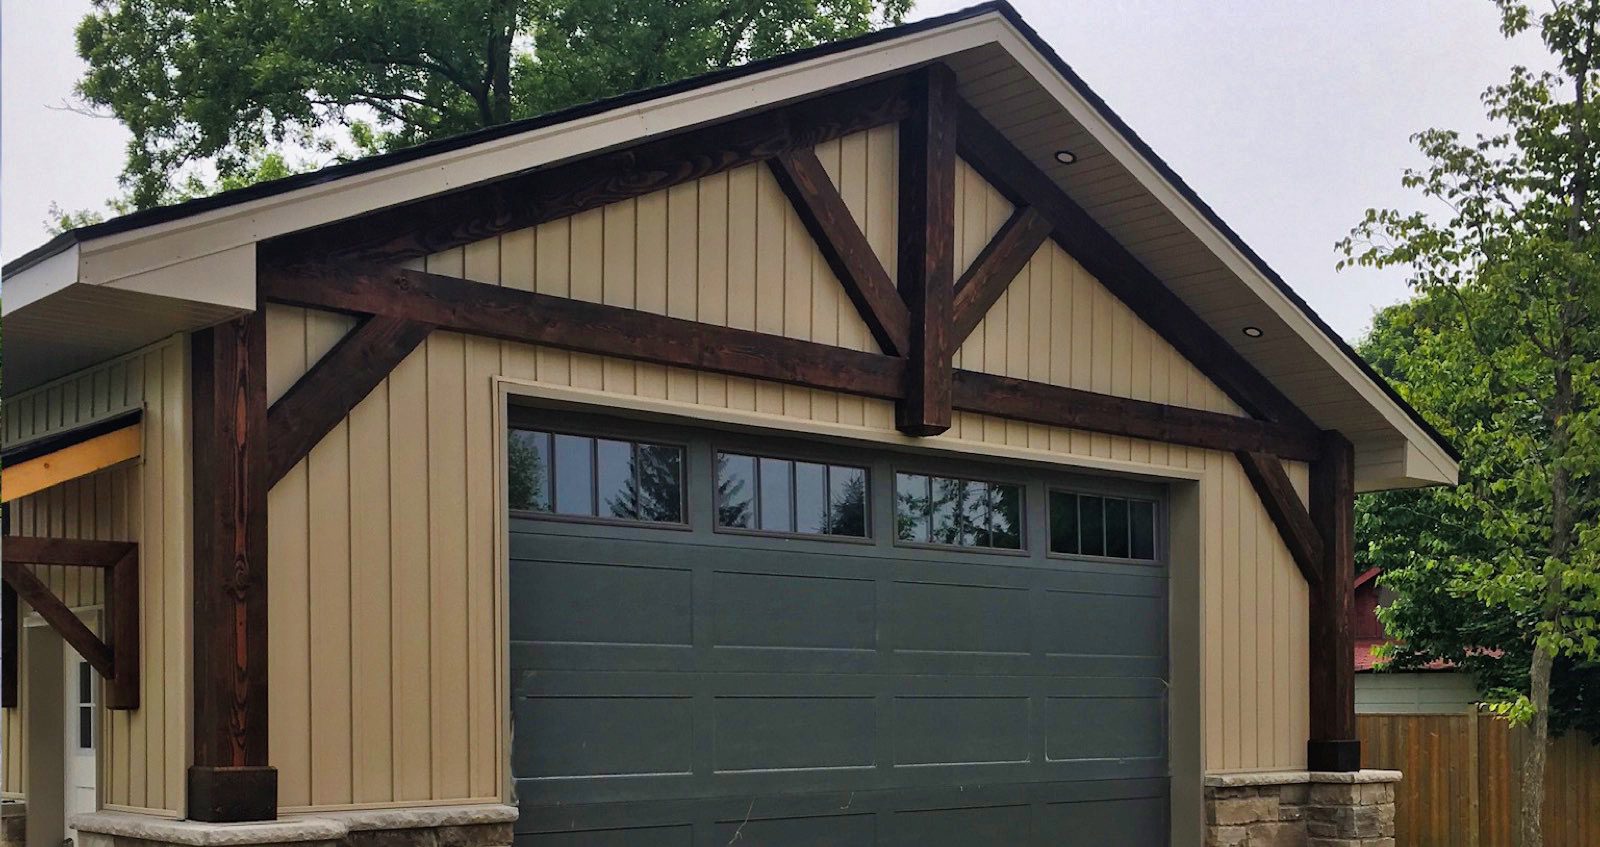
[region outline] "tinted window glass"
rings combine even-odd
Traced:
[[[793,531],[792,512],[792,463],[785,460],[762,458],[759,463],[759,509],[760,529],[783,532]]]
[[[866,472],[862,468],[830,466],[828,470],[829,482],[829,517],[826,532],[842,536],[867,537],[866,507],[867,496],[866,485]]]
[[[1064,492],[1050,492],[1050,552],[1150,560],[1155,559],[1155,504],[1151,501]]]
[[[972,547],[1022,549],[1022,489],[1019,485],[901,473],[896,476],[896,510],[897,538],[902,541]]]
[[[1154,524],[1154,502],[1140,500],[1130,501],[1130,557],[1138,559],[1155,559]]]
[[[550,437],[548,433],[522,430],[510,430],[508,446],[508,488],[510,508],[519,510],[550,511]]]
[[[1078,538],[1078,496],[1072,493],[1052,491],[1050,495],[1050,550],[1057,553],[1074,554],[1079,553]]]
[[[512,430],[508,447],[508,488],[510,507],[519,510],[632,521],[683,523],[683,451],[681,447],[526,430]]]
[[[923,475],[897,474],[896,483],[896,536],[899,540],[922,543],[931,542],[930,527],[930,507],[929,478]]]
[[[598,515],[636,521],[640,518],[637,488],[633,476],[634,465],[632,445],[627,442],[599,439],[596,444]]]
[[[560,514],[573,515],[595,515],[594,487],[593,440],[585,437],[568,435],[555,435],[554,440],[554,479],[555,483],[554,511]]]
[[[729,528],[748,529],[772,532],[863,537],[867,536],[867,476],[864,468],[724,453],[717,453],[718,526]]]
[[[1101,556],[1105,554],[1104,533],[1104,502],[1102,498],[1089,496],[1079,496],[1079,522],[1080,526],[1079,543],[1079,551],[1085,555]]]
[[[755,480],[755,458],[750,456],[719,453],[717,459],[717,472],[718,522],[719,526],[734,528],[754,528]]]
[[[1127,558],[1129,554],[1128,531],[1128,501],[1120,498],[1105,498],[1105,555],[1112,557]]]

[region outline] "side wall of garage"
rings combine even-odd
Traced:
[[[496,800],[502,797],[507,727],[497,533],[503,532],[495,464],[503,431],[496,410],[495,378],[584,393],[599,407],[666,402],[688,415],[723,416],[801,431],[819,427],[881,441],[900,439],[888,402],[439,332],[432,335],[272,490],[269,502],[271,761],[279,769],[280,805],[295,810]],[[420,265],[431,272],[860,349],[872,349],[872,338],[764,166],[743,168],[430,257]],[[1307,588],[1239,466],[1229,454],[957,413],[952,430],[923,444],[967,451],[1009,452],[1038,460],[1199,481],[1195,528],[1182,543],[1199,563],[1204,768],[1211,771],[1303,769],[1307,731]],[[1231,402],[1058,247],[1047,244],[960,351],[959,366],[1167,403],[1238,413]],[[852,136],[817,150],[885,266],[895,267],[895,130],[886,128]],[[275,306],[267,309],[270,400],[279,396],[350,327],[346,317]],[[1009,205],[962,165],[957,261],[964,266],[1010,213]],[[1289,472],[1304,496],[1307,468],[1291,463]]]
[[[142,685],[139,710],[101,712],[99,786],[104,807],[177,816],[183,808],[188,745],[187,721],[190,516],[188,458],[188,356],[184,338],[173,337],[153,346],[52,382],[5,401],[4,442],[10,445],[142,407],[144,440],[140,458],[20,499],[10,506],[9,534],[137,542],[141,545],[140,598]],[[4,751],[3,787],[6,798],[24,797],[28,746],[25,708],[5,709],[0,744]],[[35,571],[69,608],[95,607],[103,601],[103,575],[88,569],[49,565]],[[25,684],[29,674],[22,668],[18,678]]]

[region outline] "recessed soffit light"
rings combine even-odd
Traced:
[[[1251,338],[1260,338],[1265,334],[1261,328],[1254,326],[1245,326],[1242,330],[1243,334]]]
[[[1066,150],[1057,150],[1054,155],[1056,161],[1062,164],[1072,164],[1077,161],[1076,155],[1070,151]]]

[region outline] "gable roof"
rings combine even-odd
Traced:
[[[108,340],[66,351],[56,335],[73,310],[102,308],[125,324],[134,312],[146,318],[139,332],[146,342],[176,329],[213,323],[253,306],[254,243],[291,232],[707,123],[934,61],[950,64],[968,101],[1251,362],[1324,428],[1341,430],[1357,445],[1358,481],[1363,490],[1454,481],[1459,454],[1363,360],[1004,2],[990,3],[678,82],[168,207],[142,211],[64,233],[0,268],[8,279],[6,393],[109,355]],[[50,354],[31,355],[18,341],[56,342]],[[1264,339],[1245,338],[1233,330],[1247,323],[1268,329]],[[1064,148],[1079,154],[1071,167],[1055,164],[1051,151]],[[103,322],[87,330],[100,342],[113,327]]]

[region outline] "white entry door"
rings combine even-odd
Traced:
[[[77,832],[69,825],[74,815],[96,811],[96,752],[98,729],[96,703],[99,681],[92,667],[74,651],[69,649],[64,651],[64,676],[65,688],[63,700],[66,708],[64,750],[64,813],[67,823],[65,832],[67,838],[76,843]]]

